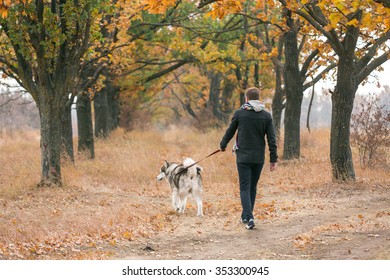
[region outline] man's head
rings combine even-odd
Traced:
[[[260,90],[256,87],[250,87],[252,88],[248,88],[245,92],[245,96],[247,100],[247,101],[252,100],[259,100],[260,96]]]

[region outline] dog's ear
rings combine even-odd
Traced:
[[[197,172],[198,173],[202,172],[203,170],[203,168],[199,166],[196,166]]]
[[[168,161],[166,160],[164,160],[164,166],[168,167],[170,165]]]

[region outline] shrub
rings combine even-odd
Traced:
[[[388,151],[386,151],[390,146],[390,109],[385,105],[381,105],[379,97],[370,95],[366,98],[363,98],[359,104],[357,110],[353,114],[351,120],[351,144],[359,150],[360,163],[363,168],[368,167],[372,168],[378,163],[384,160],[386,161]]]

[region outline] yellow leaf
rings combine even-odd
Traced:
[[[273,57],[277,57],[278,55],[278,47],[277,49],[276,47],[272,49],[270,56]]]
[[[268,58],[268,54],[267,53],[263,53],[260,55],[260,59],[263,60],[267,60]]]
[[[352,4],[352,9],[355,11],[359,8],[361,4],[360,1],[353,1]]]
[[[319,6],[321,10],[322,9],[327,5],[327,2],[325,1],[321,1],[317,4],[318,8]]]
[[[359,21],[356,19],[352,19],[354,20],[349,20],[351,21],[347,22],[347,25],[352,25],[356,27],[360,26],[359,25]]]
[[[127,231],[123,233],[123,237],[128,240],[131,240],[133,238],[133,234],[130,232]]]
[[[7,8],[4,6],[0,6],[0,14],[2,18],[6,18],[8,15],[8,8]]]
[[[339,13],[332,13],[329,17],[330,23],[333,28],[336,28],[342,17],[343,16]]]
[[[370,13],[365,13],[363,17],[362,22],[363,22],[367,23],[372,22],[372,14]]]
[[[345,0],[335,0],[333,3],[342,13],[347,14],[349,12],[348,9],[347,4],[346,6]]]
[[[389,27],[388,30],[390,27],[390,18],[386,18],[383,23],[384,23],[385,26]]]

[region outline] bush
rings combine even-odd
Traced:
[[[367,167],[371,168],[377,166],[378,162],[386,165],[388,150],[390,146],[390,109],[384,105],[380,105],[380,97],[370,95],[359,103],[356,112],[352,114],[351,123],[351,144],[359,150],[360,163],[363,168]]]

